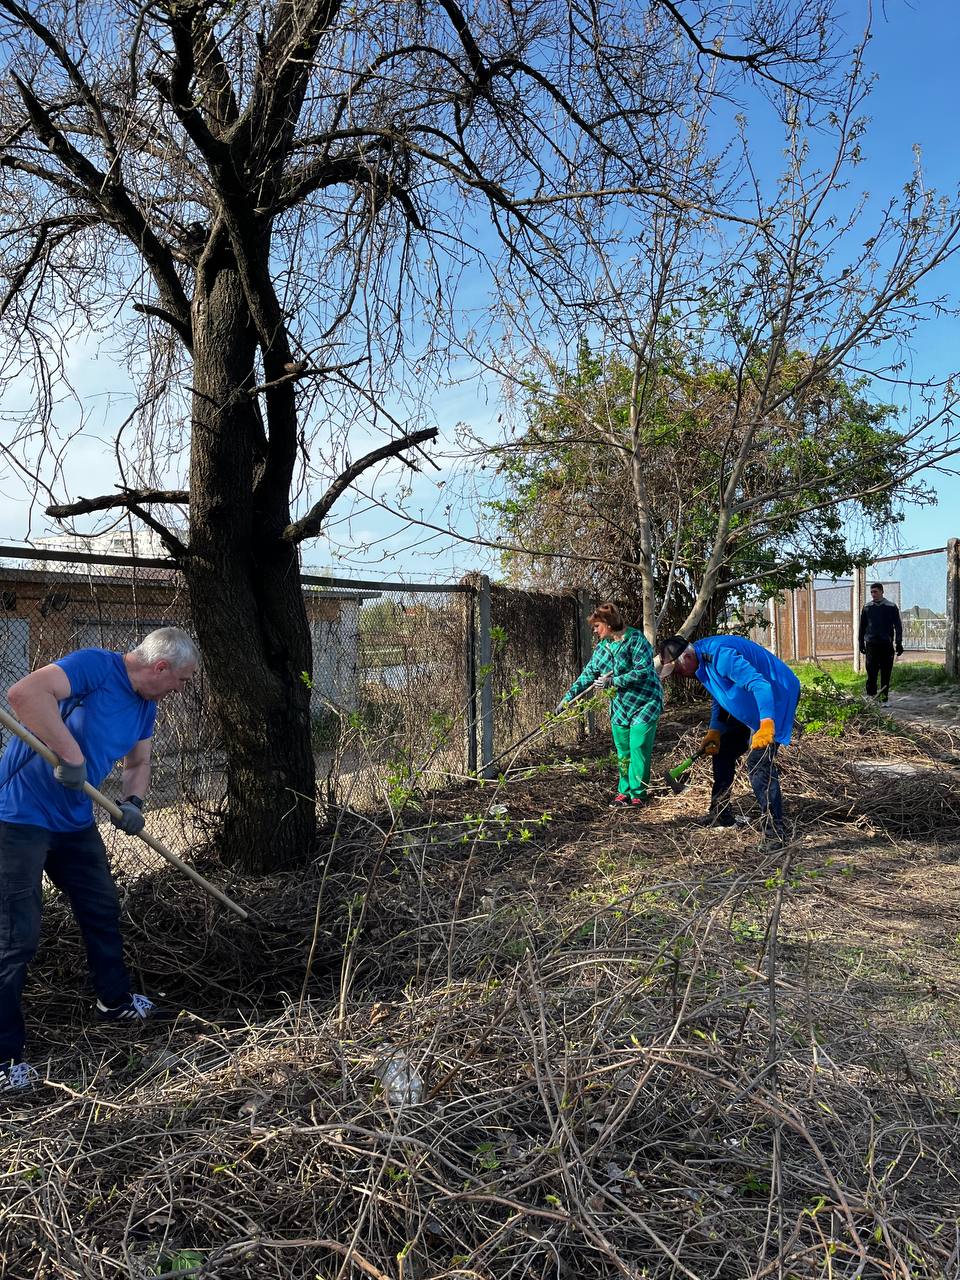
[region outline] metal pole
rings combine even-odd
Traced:
[[[577,641],[576,651],[579,671],[583,670],[592,653],[593,638],[591,626],[586,619],[596,606],[591,592],[586,589],[578,589],[576,593],[576,605],[578,612],[576,637]],[[595,714],[591,709],[586,716],[586,733],[592,737],[595,732]]]
[[[476,675],[476,652],[477,630],[476,622],[477,592],[472,590],[464,596],[465,689],[465,696],[467,713],[466,740],[466,772],[471,775],[476,772],[478,745],[478,719]]]
[[[792,633],[793,662],[798,662],[800,657],[799,650],[799,626],[798,613],[797,592],[794,587],[791,591],[791,611]]]
[[[854,567],[851,594],[851,624],[853,669],[855,673],[860,673],[863,668],[863,661],[858,642],[861,605],[861,594],[860,567]]]
[[[210,895],[227,907],[245,921],[250,914],[214,886],[160,842],[143,830],[139,836],[148,846],[205,890]],[[13,717],[0,708],[0,723],[24,742],[52,766],[56,767],[60,762],[55,753]],[[119,806],[86,781],[82,791],[114,817],[123,817]]]
[[[810,575],[808,586],[808,610],[809,618],[810,656],[811,660],[816,661],[817,657],[816,620],[816,593],[814,576]]]
[[[493,776],[491,765],[494,759],[494,735],[493,712],[491,608],[491,591],[489,577],[480,574],[478,599],[479,631],[479,659],[480,667],[477,675],[480,680],[480,771],[482,777]]]
[[[769,597],[768,605],[770,612],[769,647],[774,656],[780,657],[778,646],[779,640],[779,633],[777,623],[777,604],[776,597]]]
[[[947,673],[953,676],[960,674],[960,655],[957,650],[960,645],[960,561],[960,540],[952,538],[947,541],[946,556],[947,560],[946,607],[945,666]]]

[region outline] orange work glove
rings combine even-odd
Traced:
[[[767,747],[774,743],[775,724],[774,720],[770,718],[761,719],[759,728],[754,734],[751,741],[751,745],[752,749],[762,749]]]
[[[706,733],[701,743],[700,749],[703,754],[708,756],[712,756],[718,754],[722,736],[719,730],[710,728]]]

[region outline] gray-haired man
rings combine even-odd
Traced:
[[[187,686],[198,666],[198,652],[191,638],[179,628],[166,627],[150,633],[133,651],[123,654],[100,649],[81,649],[29,674],[7,691],[10,705],[21,721],[60,758],[55,769],[15,738],[0,759],[0,1093],[30,1087],[37,1075],[23,1059],[25,1033],[20,1004],[28,966],[34,957],[40,936],[43,873],[68,897],[84,941],[96,995],[98,1017],[107,1021],[150,1018],[159,1012],[150,999],[130,991],[130,978],[123,959],[117,894],[84,781],[100,787],[118,759],[123,762],[121,817],[112,821],[126,833],[137,834],[144,826],[142,806],[150,775],[151,743],[158,701]]]

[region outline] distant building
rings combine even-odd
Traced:
[[[57,551],[86,554],[92,556],[134,556],[141,559],[170,559],[169,555],[158,534],[151,529],[132,531],[118,528],[105,533],[87,537],[68,533],[36,538],[33,544],[38,550],[51,552],[50,559],[44,561],[45,568],[61,572],[77,572],[90,573],[102,576],[116,573],[116,567],[108,565],[93,565],[71,561],[59,561],[54,558]]]

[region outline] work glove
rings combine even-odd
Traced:
[[[775,723],[773,719],[769,718],[765,718],[760,720],[760,726],[753,736],[751,742],[751,749],[763,749],[773,744],[775,731]]]
[[[904,650],[902,645],[897,645],[895,652],[898,657],[903,655]]]
[[[557,716],[563,713],[568,704],[566,698],[564,698],[557,704],[553,711],[553,715]]]
[[[722,733],[717,729],[711,728],[706,733],[701,743],[700,748],[701,753],[708,756],[713,756],[717,754],[720,748]]]
[[[593,688],[599,691],[604,690],[612,685],[613,677],[611,673],[607,672],[599,676],[593,683]]]
[[[85,761],[75,764],[60,761],[55,767],[53,771],[55,779],[68,790],[82,791],[84,784],[87,780],[86,766]]]
[[[110,815],[112,824],[126,834],[131,835],[137,835],[142,831],[145,825],[145,820],[141,811],[142,803],[138,797],[130,797],[119,803],[120,817]]]

